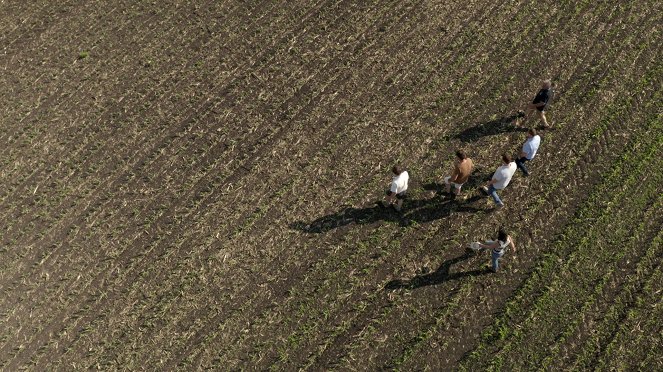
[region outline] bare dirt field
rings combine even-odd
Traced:
[[[0,370],[300,370],[663,370],[663,222],[662,1],[352,1],[336,0],[252,1],[166,0],[160,1],[0,0],[0,93],[2,100],[0,144]],[[514,126],[514,114],[531,100],[545,77],[555,82],[555,96],[546,113],[553,129],[540,130],[542,144],[526,178],[519,171],[501,195],[507,207],[499,210],[476,189],[490,178],[504,152],[516,154],[525,139],[525,129]],[[456,149],[464,149],[478,166],[460,198],[453,200],[433,194],[449,171]],[[466,253],[468,242],[493,238],[501,225],[512,234],[519,250],[506,252],[499,273],[488,272],[489,254]],[[377,204],[391,180],[390,167],[401,162],[411,174],[409,197],[400,213]]]

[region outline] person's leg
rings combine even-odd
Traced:
[[[402,192],[398,194],[397,193],[395,203],[393,204],[395,209],[398,211],[401,211],[403,203],[403,202],[406,198],[406,192]]]
[[[497,272],[499,268],[499,261],[502,256],[503,256],[503,253],[501,253],[491,252],[491,256],[492,270],[495,272]]]
[[[394,194],[388,189],[387,191],[386,189],[386,194],[384,200],[382,201],[382,205],[385,207],[387,207],[391,205],[394,201]]]
[[[545,111],[538,111],[539,117],[542,122],[543,122],[543,126],[544,128],[548,128],[549,126],[545,115]]]
[[[529,176],[529,172],[525,164],[529,159],[527,159],[526,157],[523,157],[516,159],[516,161],[515,161],[518,168],[519,169],[522,171],[525,176]]]
[[[460,193],[460,189],[461,191],[462,184],[455,184],[454,182],[453,187],[454,185],[454,192],[456,196],[457,194],[457,197]]]
[[[502,206],[504,205],[499,196],[497,193],[497,190],[492,186],[494,185],[490,185],[487,190],[488,194],[492,197],[494,201],[498,206]]]
[[[450,186],[451,188],[450,180],[451,176],[448,176],[444,178],[445,188],[446,193],[450,193]]]

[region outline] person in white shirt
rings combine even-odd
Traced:
[[[394,176],[389,190],[387,190],[385,199],[383,202],[383,206],[387,207],[391,205],[399,212],[402,208],[403,200],[405,200],[407,196],[407,191],[409,179],[409,173],[396,164],[392,169]]]
[[[540,145],[541,139],[534,128],[530,128],[527,134],[527,138],[522,148],[519,158],[515,161],[518,169],[520,169],[523,173],[525,177],[530,175],[529,171],[525,165],[525,162],[532,160],[536,154]]]
[[[509,155],[503,153],[502,158],[503,164],[496,170],[492,178],[483,189],[486,193],[492,197],[498,208],[502,208],[504,204],[499,197],[496,190],[502,190],[508,185],[517,168],[516,164]]]

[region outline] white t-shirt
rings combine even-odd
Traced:
[[[512,162],[507,165],[503,165],[498,168],[494,174],[492,178],[498,181],[492,185],[497,190],[504,189],[508,185],[517,168],[515,162]]]
[[[394,177],[391,184],[390,191],[395,193],[398,194],[407,190],[408,187],[409,175],[407,171],[402,171],[399,175]]]
[[[539,135],[534,135],[536,136],[530,137],[525,141],[525,142],[522,148],[522,152],[526,153],[526,158],[529,160],[533,159],[539,147],[541,139]]]

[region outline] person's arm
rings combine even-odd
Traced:
[[[450,182],[456,182],[458,178],[460,173],[458,167],[459,166],[454,165],[452,169],[451,175],[449,181]]]
[[[498,180],[494,178],[491,179],[491,180],[487,182],[487,186],[490,186],[498,182]]]
[[[509,242],[511,245],[513,249],[514,253],[518,252],[517,251],[517,249],[514,241],[512,237],[510,235],[509,238]]]
[[[482,248],[487,249],[491,249],[496,248],[499,246],[499,242],[497,241],[495,241],[489,244],[485,244],[479,243],[479,246]]]

